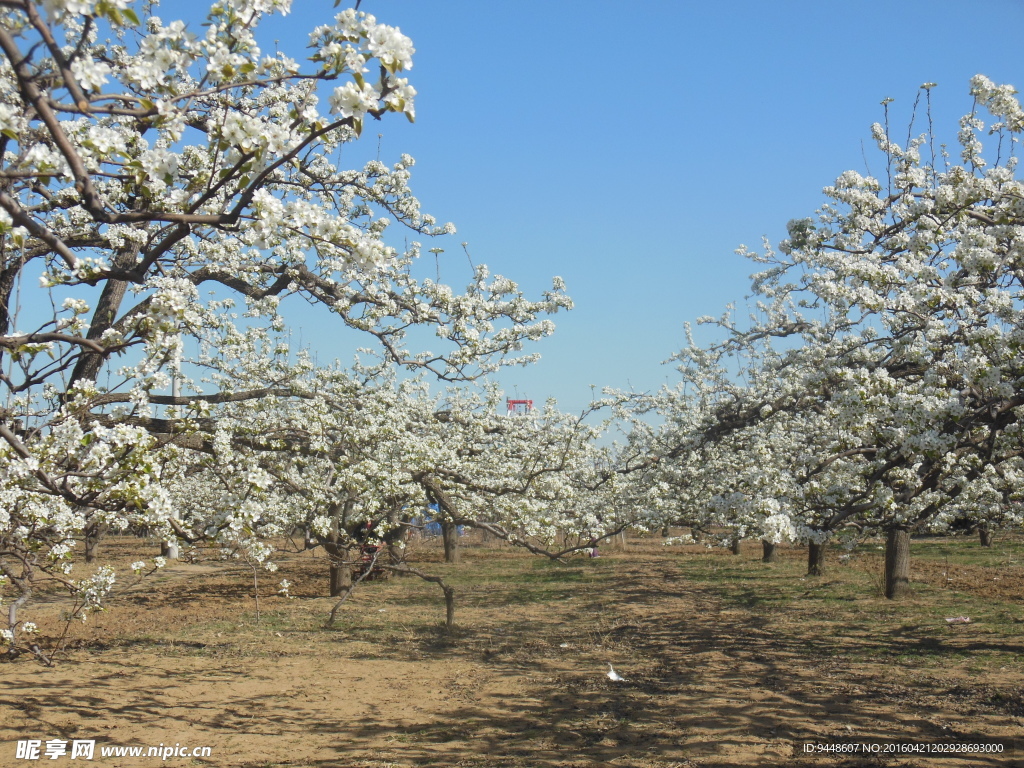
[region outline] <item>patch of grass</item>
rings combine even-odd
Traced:
[[[790,550],[774,564],[763,564],[749,553],[740,555],[689,553],[672,558],[678,577],[708,589],[726,610],[747,612],[761,619],[783,641],[817,655],[846,652],[856,661],[885,661],[905,666],[938,668],[976,660],[980,668],[1019,663],[1021,630],[1024,625],[1020,604],[985,593],[984,578],[1020,579],[1005,562],[1017,558],[1024,546],[1019,538],[1004,540],[1002,551],[984,550],[975,539],[961,538],[913,541],[912,568],[941,561],[963,571],[964,592],[955,591],[924,581],[913,582],[911,597],[897,603],[881,597],[882,554],[875,543],[864,544],[841,562],[835,552],[830,553],[824,577],[807,577],[803,550]],[[981,566],[1002,573],[968,580],[968,568]],[[946,618],[970,615],[970,625],[948,625]]]
[[[981,547],[976,536],[969,536],[934,538],[929,537],[915,538],[912,542],[912,552],[915,557],[939,561],[950,560],[959,565],[976,565],[986,567],[1024,566],[1024,541],[1018,536],[998,532],[991,548]]]
[[[117,675],[107,689],[113,712],[123,705],[126,675],[166,669],[180,681],[202,682],[205,707],[239,708],[238,683],[263,685],[265,704],[222,720],[228,739],[239,723],[319,741],[322,758],[265,763],[288,768],[339,763],[378,768],[435,764],[484,768],[564,768],[610,762],[634,768],[668,768],[712,745],[745,742],[760,744],[816,729],[838,712],[860,732],[892,728],[893,738],[927,741],[933,721],[966,732],[982,722],[995,734],[1011,728],[1006,715],[1017,717],[1024,652],[1021,601],[993,591],[992,573],[971,570],[997,568],[1010,588],[1023,583],[1010,566],[982,566],[959,549],[977,547],[976,539],[914,543],[914,563],[953,563],[959,570],[956,590],[937,579],[916,581],[910,599],[896,604],[877,595],[880,552],[869,547],[842,562],[830,552],[825,577],[806,578],[806,550],[782,547],[778,563],[764,564],[749,542],[738,557],[721,550],[661,546],[657,540],[636,541],[563,564],[542,560],[521,551],[491,547],[468,548],[460,565],[443,564],[438,547],[412,552],[415,567],[440,576],[456,588],[456,630],[445,633],[443,599],[439,587],[411,576],[363,583],[343,606],[336,627],[323,627],[335,599],[326,597],[327,561],[308,552],[281,557],[279,577],[292,581],[297,600],[261,595],[262,620],[256,624],[250,577],[228,564],[171,572],[141,601],[124,601],[81,628],[87,642],[72,649],[77,659],[93,658]],[[629,681],[619,686],[605,678],[608,662]],[[124,660],[138,649],[138,668],[126,674]],[[788,764],[785,755],[770,754],[757,764]],[[948,626],[946,617],[971,615],[970,624]],[[52,707],[53,690],[38,694],[40,706]],[[243,765],[259,765],[271,755],[259,753]],[[60,674],[93,667],[68,665]]]
[[[973,657],[983,666],[1020,662],[1020,603],[944,588],[932,583],[915,582],[911,598],[895,604],[879,596],[881,557],[875,542],[866,543],[841,562],[841,552],[829,552],[825,577],[806,577],[806,550],[784,547],[779,561],[765,565],[750,546],[739,557],[720,550],[663,548],[653,541],[602,552],[601,558],[578,557],[561,564],[507,548],[467,548],[459,565],[443,563],[437,550],[421,550],[417,567],[442,577],[456,589],[456,632],[450,636],[443,630],[443,598],[438,587],[411,576],[363,583],[344,606],[334,629],[323,628],[333,598],[284,600],[261,598],[262,620],[256,624],[251,597],[233,599],[227,612],[192,617],[180,626],[169,624],[153,641],[196,639],[224,646],[232,638],[252,636],[271,640],[248,644],[246,653],[275,653],[301,635],[303,643],[362,644],[356,655],[366,658],[414,658],[433,653],[469,652],[503,658],[534,648],[555,648],[567,640],[582,647],[627,648],[644,633],[643,621],[629,618],[631,612],[669,596],[698,596],[703,603],[747,618],[723,618],[727,632],[765,631],[803,655],[822,658],[842,654],[857,662],[884,662],[919,668],[961,664]],[[984,551],[974,538],[914,540],[912,555],[916,562],[948,562],[959,568],[978,567],[995,568],[1024,549],[1019,539],[998,539],[995,551]],[[326,561],[301,555],[282,561],[282,572],[291,580],[322,588],[326,581]],[[970,625],[949,627],[946,617],[971,615]],[[619,619],[608,618],[608,605],[625,600]]]

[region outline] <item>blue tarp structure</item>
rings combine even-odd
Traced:
[[[440,536],[442,533],[441,523],[434,519],[440,512],[439,504],[431,503],[428,506],[428,510],[424,516],[424,534],[430,536]],[[464,535],[463,526],[458,526],[458,536]]]

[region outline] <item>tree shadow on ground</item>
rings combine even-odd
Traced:
[[[885,674],[890,655],[913,651],[932,657],[975,651],[1024,652],[1024,646],[975,638],[954,647],[905,625],[893,628],[852,627],[837,635],[810,631],[798,616],[788,623],[736,600],[723,601],[719,589],[626,563],[612,578],[575,585],[572,598],[538,610],[490,592],[494,610],[488,619],[448,636],[439,627],[418,625],[383,636],[368,627],[363,650],[352,647],[352,634],[293,633],[319,645],[312,655],[287,658],[170,659],[165,648],[115,648],[99,653],[85,687],[75,665],[8,680],[0,692],[0,710],[16,714],[25,739],[33,728],[46,738],[88,738],[101,721],[114,739],[138,738],[138,733],[185,734],[195,743],[246,744],[250,755],[216,754],[216,765],[378,768],[389,766],[460,766],[472,768],[666,768],[758,765],[837,766],[880,765],[860,758],[803,753],[804,745],[879,741],[923,744],[956,741],[993,742],[992,734],[1012,734],[1009,718],[1022,716],[1020,694],[926,675]],[[1019,754],[961,754],[951,759],[895,757],[886,766],[1007,766],[1024,757]],[[428,675],[432,691],[408,677],[424,669],[423,660],[438,667]],[[608,680],[606,663],[613,663],[627,682]]]

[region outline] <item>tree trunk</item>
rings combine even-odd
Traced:
[[[459,545],[458,526],[454,523],[446,521],[442,521],[441,525],[445,556],[445,561],[449,563],[458,563],[460,560],[460,550]]]
[[[177,560],[180,556],[180,547],[177,538],[172,539],[174,540],[161,542],[161,555],[168,560]],[[178,514],[176,511],[173,515],[174,519],[180,519]]]
[[[442,584],[446,606],[446,630],[449,634],[454,630],[455,607],[455,593],[453,588]]]
[[[739,536],[735,536],[732,541],[730,549],[733,555],[741,555],[741,544],[742,540]]]
[[[330,560],[330,570],[329,574],[330,580],[329,588],[331,597],[336,597],[340,595],[352,585],[352,571],[348,556],[349,550],[346,548],[339,547],[336,554],[331,553]]]
[[[404,561],[405,549],[400,542],[395,541],[388,544],[388,550],[389,556],[388,560],[390,564],[395,565],[399,564]]]
[[[11,312],[13,291],[16,284],[16,280],[24,265],[21,259],[12,259],[10,265],[0,270],[0,335],[7,335],[12,321]]]
[[[993,534],[991,530],[988,526],[983,524],[978,526],[979,539],[981,547],[991,548],[993,544]]]
[[[90,563],[94,562],[98,554],[100,542],[106,530],[106,526],[98,522],[94,522],[86,527],[84,543],[85,545],[85,562]]]
[[[327,508],[327,515],[331,521],[331,529],[326,537],[316,536],[328,556],[329,566],[329,594],[333,597],[338,596],[352,584],[352,573],[350,553],[352,542],[345,527],[356,500],[350,496],[343,501],[330,503]]]
[[[767,563],[773,563],[777,561],[778,557],[776,544],[767,540],[762,540],[762,562]]]
[[[825,569],[825,558],[827,543],[816,543],[812,541],[808,545],[808,576],[823,576]]]
[[[389,531],[387,536],[389,563],[393,565],[397,565],[403,562],[405,557],[405,544],[408,538],[409,528],[408,519],[401,516],[401,506],[395,506],[388,512]]]
[[[664,525],[661,530],[661,536],[664,538],[668,538],[670,535],[670,528],[668,525]]]
[[[426,492],[428,502],[436,504],[442,517],[440,521],[446,562],[453,563],[459,562],[460,556],[458,542],[458,529],[454,520],[460,519],[453,502],[440,486],[435,478],[427,473],[415,473],[414,479],[419,482]]]
[[[910,531],[906,528],[898,527],[888,529],[885,550],[885,597],[892,600],[901,599],[909,594],[910,560]]]
[[[31,573],[25,565],[20,576],[10,573],[9,578],[12,585],[19,590],[20,594],[18,598],[7,604],[8,620],[9,631],[13,633],[13,639],[10,643],[8,650],[9,657],[13,659],[17,656],[18,624],[18,611],[32,596],[32,588]]]

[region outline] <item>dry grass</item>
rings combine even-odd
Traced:
[[[759,547],[748,544],[738,558],[723,550],[663,547],[652,538],[563,565],[498,547],[471,547],[458,567],[444,564],[436,546],[420,545],[411,554],[423,570],[443,576],[458,589],[457,632],[443,632],[443,600],[437,586],[406,577],[364,584],[344,607],[337,627],[323,628],[333,600],[322,596],[327,579],[326,560],[307,554],[282,556],[280,572],[261,576],[261,620],[256,623],[250,571],[236,563],[180,564],[113,601],[110,610],[75,628],[68,658],[50,670],[25,659],[0,667],[0,764],[10,764],[18,738],[95,738],[99,744],[182,743],[213,746],[212,766],[409,768],[428,765],[527,768],[787,765],[1004,766],[1024,755],[889,758],[881,762],[803,753],[802,744],[875,739],[922,743],[1015,738],[1024,726],[1023,542],[1003,539],[991,553],[964,539],[914,542],[916,581],[912,601],[893,605],[874,592],[880,554],[869,544],[843,565],[833,559],[825,578],[805,579],[802,550],[786,550],[776,565],[759,563]],[[136,540],[111,540],[106,556],[121,567],[147,553]],[[49,636],[57,632],[60,599],[49,597],[31,616]],[[628,679],[620,685],[606,679],[607,662]],[[290,600],[275,594],[282,577],[293,583]],[[143,766],[146,761],[105,758],[104,765]],[[970,614],[973,623],[950,627],[944,618]]]

